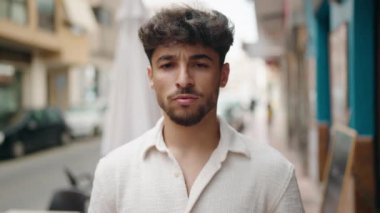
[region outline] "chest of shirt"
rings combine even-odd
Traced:
[[[129,167],[125,174],[126,176],[120,179],[125,181],[119,183],[117,197],[118,206],[120,207],[119,212],[177,212],[181,213],[186,212],[266,212],[271,204],[270,195],[263,193],[269,191],[261,175],[255,173],[260,171],[249,170],[249,162],[245,162],[243,158],[228,158],[228,160],[222,163],[213,163],[208,162],[196,179],[189,194],[187,192],[184,178],[178,165],[170,159],[162,158],[154,158],[154,162],[149,160],[137,167]]]

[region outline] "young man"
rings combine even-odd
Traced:
[[[89,210],[94,213],[145,212],[199,212],[203,213],[286,212],[297,213],[303,210],[293,166],[275,150],[266,144],[251,140],[235,131],[224,121],[217,117],[216,111],[219,89],[227,84],[229,73],[229,64],[224,62],[225,56],[233,42],[233,26],[224,15],[216,11],[204,11],[185,6],[161,10],[139,29],[139,35],[151,65],[148,70],[151,87],[155,90],[158,102],[163,112],[163,118],[159,120],[155,127],[138,138],[117,149],[100,160],[96,170]]]

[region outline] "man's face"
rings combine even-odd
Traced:
[[[155,90],[157,99],[160,106],[169,118],[176,123],[185,126],[190,126],[199,123],[208,112],[213,111],[216,113],[216,105],[219,91],[219,87],[224,87],[227,83],[229,72],[229,64],[221,65],[219,61],[219,55],[213,50],[200,45],[177,44],[166,46],[160,46],[154,51],[151,61],[151,66],[148,70],[151,86]]]

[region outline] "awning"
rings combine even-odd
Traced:
[[[89,4],[86,0],[64,0],[64,8],[68,19],[71,24],[78,26],[84,29],[88,32],[94,32],[97,28],[97,23],[93,12]]]

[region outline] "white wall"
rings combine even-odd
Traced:
[[[30,68],[26,70],[23,74],[22,81],[22,103],[23,107],[28,108],[41,108],[47,106],[47,70],[45,65],[41,58],[37,55],[33,55],[32,62]]]

